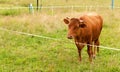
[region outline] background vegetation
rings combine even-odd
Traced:
[[[28,8],[20,9],[12,9],[13,6],[14,7],[27,7],[31,2],[35,7],[36,5],[36,0],[0,0],[0,8],[10,7],[11,9],[0,9],[0,27],[12,30],[17,31],[25,32],[39,35],[51,37],[56,39],[60,39],[60,41],[47,39],[24,35],[19,34],[7,31],[0,30],[0,72],[119,72],[120,70],[120,52],[118,51],[111,50],[105,49],[100,48],[100,53],[93,62],[95,63],[91,64],[90,64],[88,60],[88,56],[86,50],[86,46],[82,51],[82,58],[83,58],[82,62],[78,62],[78,56],[77,49],[73,43],[69,42],[69,41],[66,37],[67,31],[67,27],[63,22],[63,18],[68,17],[78,17],[84,12],[89,12],[94,11],[98,13],[102,16],[104,20],[104,24],[102,32],[100,37],[100,41],[102,46],[111,47],[120,49],[120,41],[119,43],[120,37],[120,20],[119,22],[120,16],[120,10],[119,8],[115,8],[114,10],[109,9],[111,8],[106,8],[106,6],[111,6],[111,1],[109,0],[57,0],[42,0],[42,6],[50,6],[55,5],[60,6],[58,5],[66,6],[70,5],[69,6],[73,5],[73,6],[77,5],[84,6],[105,6],[105,7],[97,7],[93,8],[85,7],[70,9],[72,8],[57,8],[53,10],[51,9],[42,9],[38,11],[37,12],[34,8],[34,12],[33,14],[29,13],[29,9]],[[120,0],[115,0],[115,6],[119,6]]]

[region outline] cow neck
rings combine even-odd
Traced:
[[[85,42],[83,38],[85,37],[77,36],[74,38],[75,42],[82,43],[84,43]]]

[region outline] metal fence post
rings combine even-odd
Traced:
[[[114,7],[114,0],[112,0],[111,3],[111,8],[113,11]]]
[[[29,5],[29,11],[30,13],[34,13],[33,7],[31,2]]]

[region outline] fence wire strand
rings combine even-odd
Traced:
[[[40,38],[49,39],[50,40],[54,40],[64,42],[66,42],[61,39],[58,39],[50,37],[39,35],[29,33],[17,31],[10,30],[5,28],[0,28],[0,30],[10,32],[24,35],[37,37]],[[113,50],[118,51],[120,51],[120,49],[119,48],[115,48],[103,46],[100,45],[100,46],[93,45],[84,43],[77,42],[77,44],[84,45],[94,46],[97,47],[105,49]],[[70,43],[75,44],[73,41],[69,41]]]
[[[90,8],[111,8],[111,6],[107,6],[95,5],[97,6],[90,5],[92,6],[88,5],[82,5],[84,6],[80,5],[82,6],[78,5],[72,5],[70,6],[38,6],[40,7],[33,6],[34,9],[39,8],[47,9],[51,9],[54,8],[52,9],[59,8],[87,8],[85,7]],[[0,7],[0,9],[28,9],[29,7],[30,6],[26,7]],[[120,6],[114,6],[114,8],[120,8]]]

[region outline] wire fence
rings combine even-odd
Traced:
[[[77,8],[84,8],[84,10],[89,11],[93,9],[98,10],[96,9],[103,8],[107,9],[105,8],[110,9],[111,9],[111,6],[103,6],[99,5],[93,6],[89,6],[85,5],[87,6],[43,6],[38,8],[41,9],[50,9],[52,13],[53,16],[55,9],[62,9],[60,8],[64,9],[68,9],[68,8],[72,11],[76,10],[74,9]],[[62,41],[62,40],[54,38],[44,36],[33,34],[23,32],[15,31],[3,28],[0,28],[0,30],[7,31],[14,33],[23,34],[24,35],[33,36],[37,37],[44,38],[52,40]],[[0,7],[1,10],[11,10],[15,9],[13,10],[22,9],[26,9],[30,10],[31,9],[35,10],[37,7],[30,7],[32,8],[28,7]],[[100,48],[113,50],[120,51],[120,48],[114,48],[103,46],[99,46]],[[118,7],[114,6],[115,9],[119,9],[120,7]],[[80,43],[79,44],[87,45],[88,44]],[[75,42],[70,42],[73,43]],[[91,44],[90,46],[92,46]]]
[[[52,40],[64,42],[66,42],[62,40],[64,39],[58,39],[45,36],[33,34],[24,32],[16,31],[11,30],[4,28],[0,28],[0,30],[9,32],[14,33],[25,35],[30,36],[34,36],[35,37],[47,39]],[[115,48],[99,45],[101,46],[96,46],[97,47],[105,49],[113,50],[118,51],[120,51],[120,48]],[[93,45],[84,43],[76,42],[76,44],[85,45],[94,46],[96,45]],[[69,41],[70,43],[75,44],[73,41]]]
[[[92,6],[94,5],[81,5],[83,6],[79,5],[71,5],[69,6],[39,6],[38,8],[40,9],[41,8],[45,9],[44,8],[50,9],[54,8],[52,9],[61,8],[107,8],[111,9],[111,6],[107,6],[97,5]],[[0,9],[25,9],[26,8],[27,9],[31,7],[29,6],[27,7],[0,7]],[[120,8],[120,6],[114,6],[115,10],[117,8]],[[37,7],[31,6],[35,9],[37,8]]]
[[[72,5],[74,6],[40,6],[37,8],[42,9],[40,8],[44,9],[48,8],[46,9],[50,9],[54,8],[52,9],[61,8],[92,8],[90,7],[95,8],[111,8],[111,6],[99,6],[101,5],[93,6],[92,5],[90,6],[85,5],[87,6],[78,6]],[[0,7],[0,9],[29,9],[31,7],[27,6],[29,7]],[[35,9],[38,7],[35,7],[31,6]],[[116,8],[120,8],[120,7],[113,7]]]
[[[81,5],[83,6],[78,5],[64,6],[43,6],[35,7],[31,5],[27,6],[29,7],[0,7],[0,10],[12,10],[10,11],[15,10],[20,10],[18,11],[25,9],[29,11],[30,13],[34,13],[35,9],[36,11],[38,7],[38,10],[42,12],[43,11],[44,12],[51,12],[52,15],[57,11],[65,9],[69,11],[69,10],[73,12],[74,11],[82,11],[80,10],[87,11],[98,11],[102,9],[110,9],[111,10],[116,9],[120,9],[120,6],[114,6],[114,8],[111,8],[111,6],[107,6],[97,5],[92,6],[94,5]],[[44,10],[45,10],[46,11],[44,11]]]

